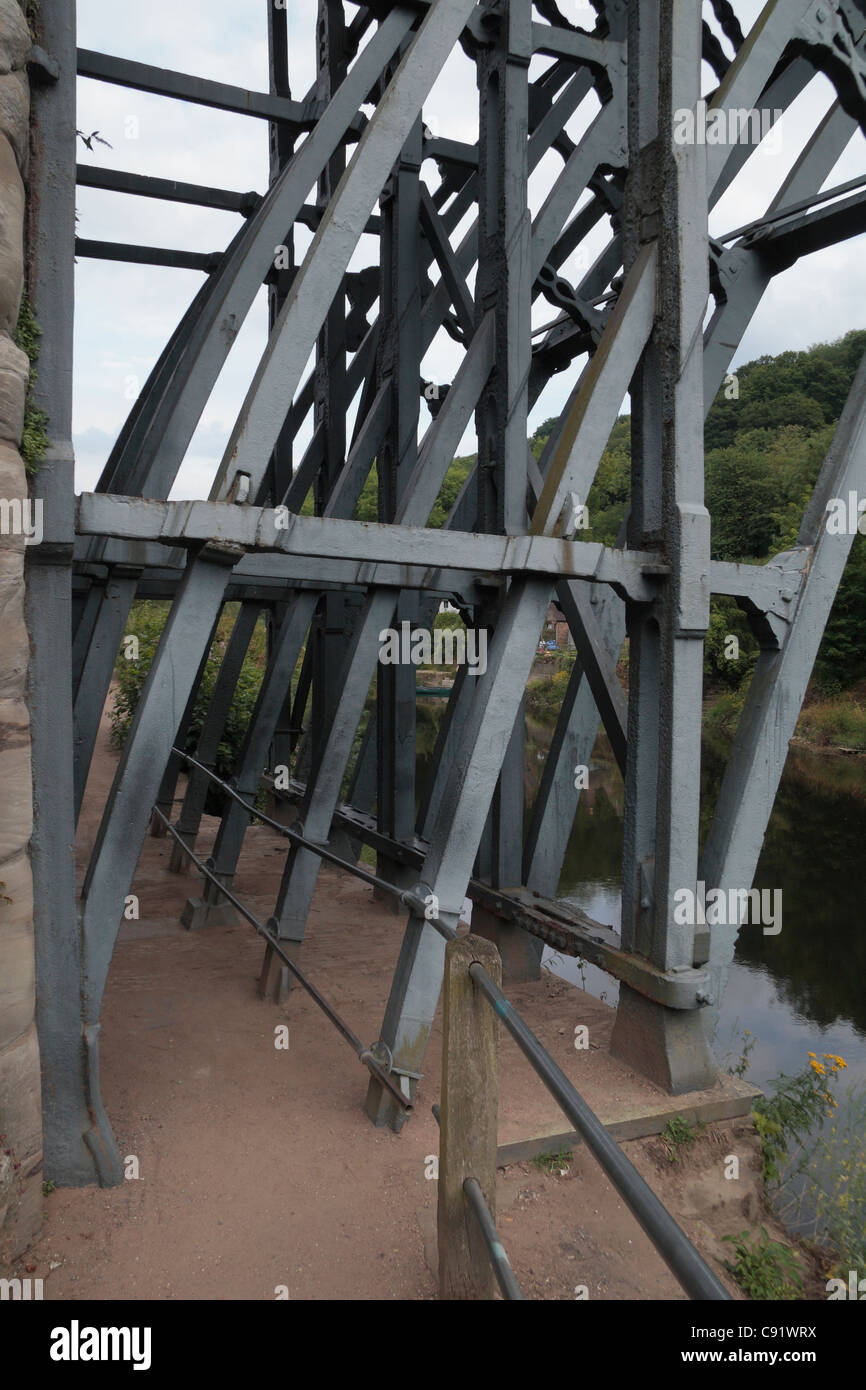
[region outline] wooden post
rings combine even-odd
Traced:
[[[487,940],[471,935],[450,941],[446,947],[444,989],[444,1024],[438,1210],[438,1239],[440,1294],[441,1299],[494,1299],[497,1284],[486,1247],[462,1188],[466,1178],[475,1177],[495,1220],[498,1099],[498,1020],[488,1000],[479,992],[468,973],[471,963],[480,962],[497,984],[501,984],[501,961],[497,948]]]

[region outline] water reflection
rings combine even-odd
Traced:
[[[715,1048],[721,1062],[739,1057],[746,1027],[760,1040],[752,1054],[749,1078],[760,1086],[784,1070],[791,1074],[805,1064],[807,1050],[838,1053],[850,1063],[847,1078],[866,1077],[866,946],[859,882],[866,864],[866,768],[859,762],[859,783],[851,778],[850,762],[845,762],[845,790],[838,790],[836,760],[799,752],[786,769],[759,863],[754,886],[783,891],[783,930],[776,936],[765,936],[759,927],[745,926],[740,934],[719,1021]],[[620,858],[622,846],[622,781],[615,766],[595,766],[592,804],[579,808],[560,883],[560,896],[582,907],[598,920],[617,928],[620,924]],[[702,832],[705,836],[725,765],[725,748],[705,743],[702,770]],[[617,996],[603,972],[587,970],[587,988],[597,996],[606,987],[609,1001]],[[577,983],[574,966],[550,962],[551,967]]]
[[[866,767],[862,759],[829,758],[798,750],[790,755],[757,870],[755,887],[783,889],[784,927],[778,936],[764,936],[760,928],[747,925],[741,932],[719,1019],[715,1051],[723,1065],[740,1057],[744,1028],[759,1040],[750,1057],[748,1079],[761,1086],[783,1071],[795,1073],[805,1065],[807,1051],[838,1053],[848,1061],[847,1081],[866,1080],[866,935],[861,895],[866,866]],[[562,871],[558,894],[606,925],[619,929],[622,840],[623,783],[615,764],[601,756],[590,766],[590,787],[581,797]],[[619,987],[604,971],[545,951],[545,962],[550,969],[613,1004]],[[525,783],[527,808],[536,796],[552,737],[552,726],[527,720]],[[706,833],[726,760],[726,746],[706,740],[702,760],[702,837]],[[423,775],[435,734],[430,727],[419,761],[419,776]]]

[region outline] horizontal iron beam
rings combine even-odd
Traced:
[[[861,192],[848,198],[815,211],[803,214],[789,221],[760,230],[745,243],[750,247],[771,256],[774,264],[781,268],[794,264],[802,256],[814,253],[866,232],[866,192]]]
[[[261,203],[263,196],[254,191],[239,193],[199,185],[78,164],[75,178],[79,186],[236,212],[245,217],[251,216]],[[114,260],[129,260],[141,263],[177,264],[163,261],[147,262],[142,254],[128,255],[117,254],[112,248],[125,251],[144,252],[151,248],[128,247],[121,243],[91,242],[80,239],[77,247],[79,254]],[[323,210],[307,203],[299,211],[296,221],[316,232],[324,214]],[[382,219],[373,214],[364,229],[367,234],[379,235]],[[208,262],[208,269],[216,268],[212,263],[222,253],[205,253],[203,259]],[[177,253],[183,257],[189,253]]]
[[[473,902],[526,931],[562,953],[588,961],[629,985],[643,995],[671,1009],[690,1011],[709,1002],[710,979],[708,973],[700,968],[667,971],[657,968],[648,960],[623,950],[619,934],[611,928],[596,922],[579,909],[557,901],[546,899],[522,887],[510,887],[506,890],[493,890],[473,879],[470,894]]]
[[[438,571],[423,564],[394,564],[272,553],[246,555],[232,570],[227,590],[229,597],[252,597],[264,594],[283,596],[287,587],[320,590],[342,588],[365,592],[372,587],[420,590],[446,598],[459,598],[464,605],[474,605],[482,600],[484,589],[489,597],[489,581],[485,586],[475,571],[452,569]],[[141,573],[141,593],[147,587],[158,586],[163,593],[174,593],[186,572],[186,553],[170,546],[119,540],[108,541],[97,571],[91,563],[80,562],[77,574],[102,580],[111,570],[113,575],[129,570]]]
[[[248,115],[277,123],[287,123],[300,131],[311,128],[319,112],[319,104],[315,102],[302,103],[268,93],[252,92],[242,88],[91,50],[78,48],[77,65],[79,76],[223,110],[236,114]]]
[[[587,960],[617,979],[623,980],[644,996],[670,1008],[686,1011],[703,1005],[711,981],[702,969],[668,972],[655,968],[650,962],[623,950],[618,934],[580,910],[543,897],[524,888],[495,889],[473,877],[466,892],[472,902],[539,939],[561,953]],[[373,848],[377,853],[422,875],[428,844],[416,836],[413,844],[394,840],[380,831],[375,818],[343,804],[333,818],[334,829],[345,831],[352,838]],[[274,792],[277,797],[299,805],[306,791],[301,782],[293,782],[289,789]],[[265,780],[273,786],[273,779],[267,776]]]
[[[308,536],[309,551],[301,543],[288,549],[278,541],[290,532],[278,529],[267,551],[262,537],[247,523],[227,529],[196,524],[182,535],[160,521],[160,510],[216,507],[233,521],[260,509],[233,507],[219,503],[163,503],[103,494],[82,494],[78,500],[78,545],[88,536],[113,537],[103,557],[104,563],[161,571],[158,582],[176,585],[185,570],[182,546],[193,547],[205,541],[228,541],[251,551],[233,570],[232,589],[239,594],[248,585],[327,587],[331,586],[425,588],[434,593],[460,592],[466,599],[475,591],[477,577],[488,570],[510,573],[538,562],[541,573],[592,579],[619,587],[624,579],[615,566],[624,563],[658,580],[668,573],[655,554],[616,550],[579,542],[546,541],[544,554],[535,550],[539,538],[532,539],[533,559],[528,565],[492,563],[506,558],[509,548],[504,537],[482,536],[472,533],[383,526],[324,518],[295,518]],[[752,610],[788,624],[793,616],[809,558],[808,547],[799,547],[760,566],[713,561],[710,570],[711,593],[741,599]],[[564,548],[606,553],[603,567],[585,575],[554,566],[555,555],[562,557]],[[401,551],[414,548],[411,558],[372,558],[377,544],[369,537],[384,533],[394,535]],[[322,547],[321,528],[339,526],[343,549],[334,541]],[[467,539],[472,544],[477,566],[471,571],[465,569]],[[86,564],[85,553],[75,555],[79,568]],[[526,538],[513,537],[514,546],[527,544]],[[127,514],[131,506],[140,521]],[[654,593],[646,590],[642,597],[652,599]],[[424,551],[429,537],[433,548]]]
[[[844,195],[862,189],[866,183],[866,176],[862,176],[825,190],[814,193],[793,203],[775,208],[771,212],[720,237],[712,237],[713,241],[723,244],[743,239],[749,241],[762,231],[798,214],[828,203]]]
[[[587,579],[610,584],[636,601],[651,602],[656,593],[655,582],[668,572],[653,552],[615,550],[599,543],[571,541],[549,536],[505,536],[287,514],[268,509],[201,501],[167,502],[100,494],[82,494],[77,500],[78,534],[93,534],[195,547],[205,544],[236,547],[241,551],[274,551],[294,555],[412,565],[421,561],[434,569],[464,568],[469,553],[478,572],[503,574],[534,574]]]
[[[79,186],[220,209],[239,213],[246,216],[253,212],[261,200],[261,195],[254,191],[240,193],[194,184],[83,164],[76,165],[76,181]]]
[[[221,264],[222,253],[197,253],[180,250],[76,238],[75,249],[76,255],[86,258],[196,270],[210,274]]]
[[[579,65],[585,65],[593,69],[609,70],[619,66],[624,70],[627,62],[626,44],[614,41],[596,38],[585,32],[532,22],[532,47],[535,52],[561,58],[567,58]]]

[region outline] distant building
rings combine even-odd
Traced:
[[[554,639],[560,649],[572,648],[575,646],[564,614],[555,602],[551,602],[548,608],[543,635],[546,640]]]

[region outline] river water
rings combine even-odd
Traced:
[[[844,1083],[866,1082],[866,925],[863,898],[866,882],[866,763],[862,760],[797,751],[790,754],[756,873],[755,887],[782,890],[783,928],[777,936],[766,935],[749,925],[742,929],[723,1001],[714,1045],[721,1063],[736,1061],[742,1053],[744,1029],[757,1039],[749,1057],[748,1080],[761,1087],[784,1071],[789,1075],[803,1069],[809,1052],[839,1054],[848,1064]],[[599,922],[620,929],[623,786],[617,767],[601,761],[591,768],[589,794],[582,795],[559,886],[559,896],[583,909]],[[619,985],[602,971],[547,952],[547,967],[613,1004]],[[702,763],[702,830],[705,834],[724,768],[726,747],[705,740]],[[551,729],[532,723],[528,725],[527,792],[532,796],[549,747]]]
[[[743,1052],[745,1029],[756,1040],[749,1055],[748,1080],[762,1087],[782,1073],[798,1073],[807,1063],[807,1052],[836,1054],[848,1063],[842,1083],[866,1085],[866,924],[863,901],[866,890],[866,759],[824,755],[797,749],[790,752],[757,871],[755,887],[783,890],[783,931],[765,937],[759,928],[747,926],[741,931],[720,1014],[714,1049],[722,1066],[734,1065]],[[589,790],[582,793],[559,885],[559,898],[578,905],[598,922],[620,929],[623,784],[615,764],[599,760],[591,766]],[[544,965],[609,1003],[616,1003],[618,983],[599,969],[545,950]],[[525,800],[529,808],[538,788],[553,731],[552,725],[527,720]],[[706,738],[702,758],[702,835],[706,832],[725,764],[726,745]],[[440,709],[427,700],[428,748],[419,760],[419,778],[423,775]]]

